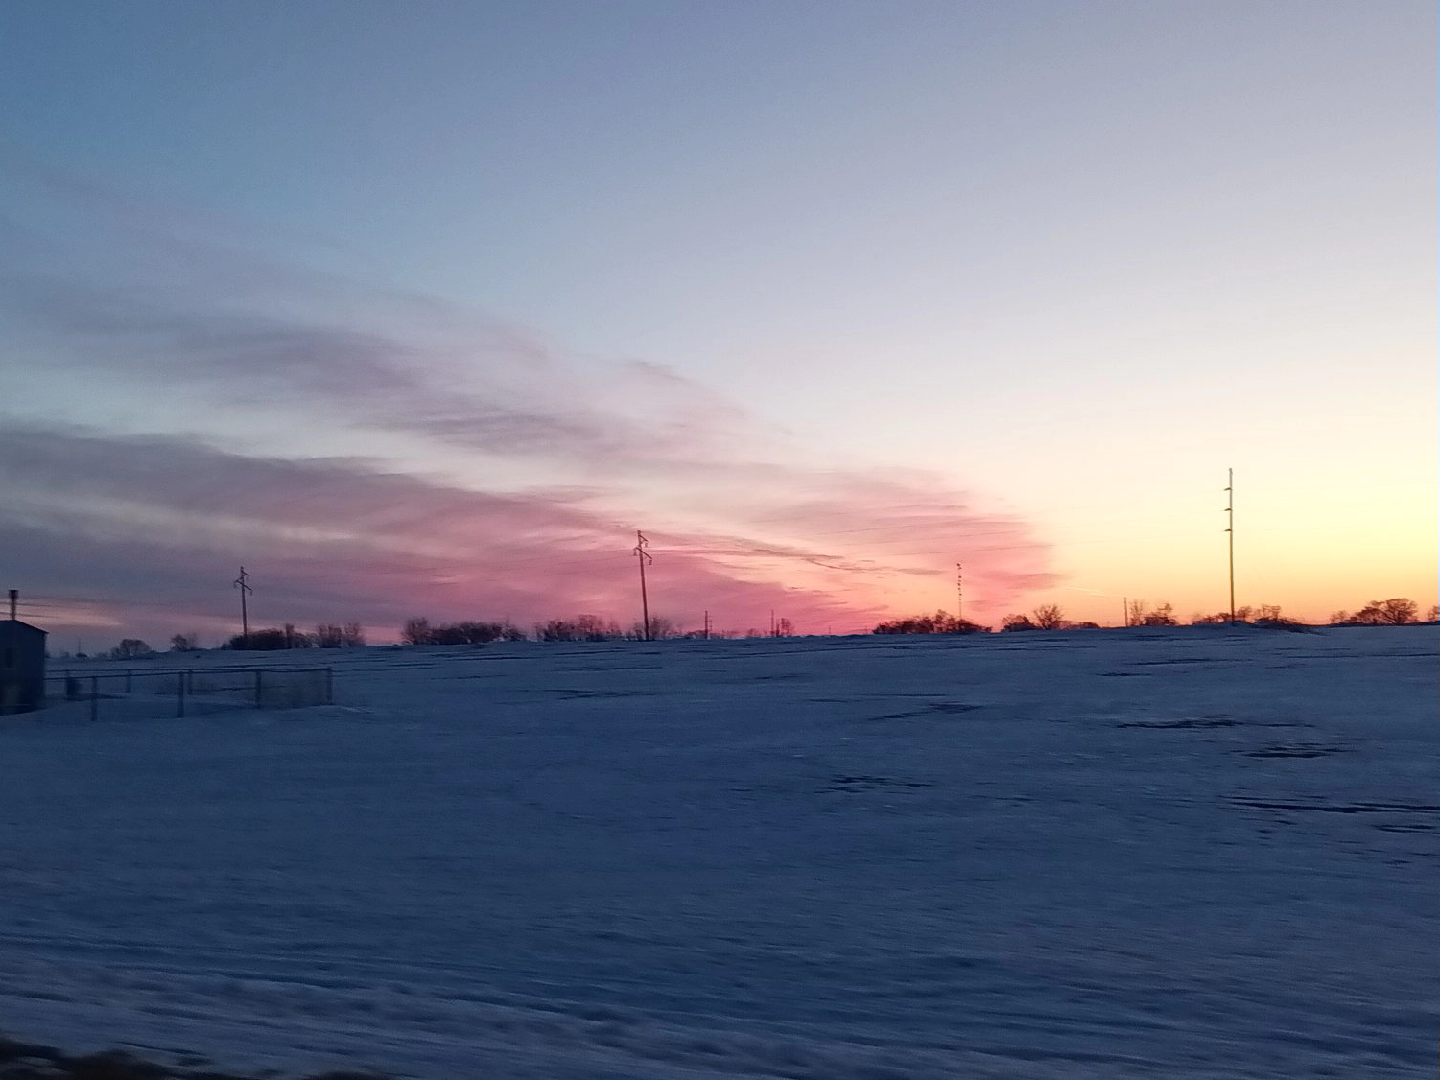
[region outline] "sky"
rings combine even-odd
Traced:
[[[360,620],[373,641],[393,640],[405,618],[543,620],[589,612],[627,625],[640,617],[636,529],[648,539],[650,610],[685,628],[764,629],[775,616],[808,633],[858,632],[889,616],[947,609],[987,623],[1050,602],[1074,618],[1116,623],[1124,598],[1172,603],[1181,617],[1227,609],[1226,470],[1234,468],[1236,600],[1315,620],[1390,595],[1435,603],[1437,554],[1436,10],[1420,2],[992,3],[298,3],[65,5],[9,0],[0,60],[0,568],[55,650],[191,632],[212,644],[239,630],[238,570],[251,575],[254,625]]]

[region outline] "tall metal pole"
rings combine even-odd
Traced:
[[[956,618],[959,623],[963,618],[963,576],[961,563],[956,562],[956,587],[957,603]]]
[[[648,596],[646,578],[646,563],[654,561],[647,551],[648,541],[641,531],[637,529],[637,545],[632,551],[638,558],[642,599],[643,634],[645,642],[651,640],[650,618],[648,611]]]
[[[1233,468],[1229,468],[1228,473],[1228,482],[1225,490],[1227,494],[1227,526],[1225,531],[1228,535],[1229,575],[1229,607],[1230,621],[1232,625],[1236,620],[1234,561],[1234,508],[1233,485]]]

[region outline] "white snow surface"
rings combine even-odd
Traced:
[[[338,705],[285,712],[89,721],[79,705],[0,721],[0,1032],[80,1050],[123,1044],[148,1057],[204,1056],[223,1069],[371,1067],[424,1078],[720,1078],[1407,1077],[1433,1074],[1440,998],[1436,627],[1290,632],[1207,628],[954,638],[856,638],[356,650],[257,657],[271,663],[334,662]]]

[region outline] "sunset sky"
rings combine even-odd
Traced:
[[[955,608],[955,562],[964,563],[965,614],[986,623],[1052,601],[1072,618],[1117,622],[1123,597],[1172,602],[1179,617],[1226,608],[1225,481],[1236,470],[1238,600],[1312,619],[1391,595],[1435,603],[1437,555],[1436,9],[1430,0],[1129,2],[308,2],[64,4],[11,0],[0,42],[0,574],[57,650],[196,631],[210,645],[238,631],[237,569],[253,575],[255,625],[360,620],[373,641],[392,640],[405,617],[537,620],[591,613],[628,623],[639,618],[635,529],[650,537],[652,609],[685,627],[765,628],[772,611],[804,632],[854,632],[890,615]]]

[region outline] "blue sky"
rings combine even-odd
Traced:
[[[0,270],[13,287],[0,319],[3,417],[68,461],[10,522],[47,550],[74,534],[135,540],[128,575],[20,562],[11,570],[32,593],[110,603],[52,617],[137,622],[124,603],[162,577],[176,586],[146,631],[174,618],[220,628],[202,586],[280,525],[253,505],[254,537],[217,526],[214,511],[172,497],[190,481],[182,467],[143,500],[133,487],[101,499],[73,474],[76,442],[107,458],[97,439],[177,439],[245,461],[344,461],[366,477],[402,474],[465,495],[519,495],[550,508],[581,498],[587,514],[580,550],[529,522],[517,542],[608,574],[603,545],[641,524],[694,556],[672,595],[684,622],[723,579],[729,621],[762,625],[772,601],[793,606],[810,628],[951,602],[954,561],[971,564],[977,612],[991,618],[1045,599],[1101,619],[1127,594],[1207,611],[1223,606],[1223,470],[1238,469],[1245,596],[1316,616],[1384,594],[1435,594],[1435,14],[1432,4],[1301,3],[891,4],[11,4],[0,57]],[[360,521],[290,520],[275,617],[395,619],[413,603],[530,618],[587,604],[624,618],[628,585],[534,580],[522,595],[496,595],[458,542],[428,556],[362,514]],[[403,586],[378,606],[347,586],[308,587],[313,559],[363,575],[375,548],[410,552]],[[875,561],[870,571],[815,577],[813,557]],[[126,533],[163,518],[176,526],[163,544]],[[787,544],[800,554],[771,563],[754,554]]]

